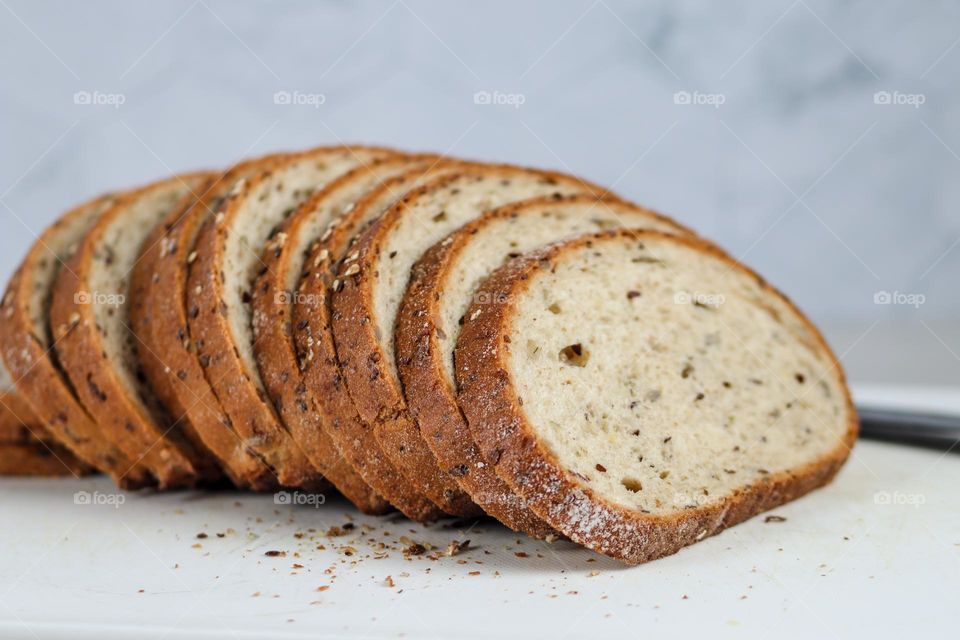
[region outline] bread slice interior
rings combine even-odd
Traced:
[[[856,420],[841,370],[823,339],[795,307],[753,273],[703,241],[650,232],[620,233],[571,242],[515,262],[494,274],[482,291],[496,306],[472,305],[456,353],[461,399],[473,433],[501,476],[534,505],[534,511],[574,540],[632,562],[668,553],[828,481],[846,458],[856,434]]]

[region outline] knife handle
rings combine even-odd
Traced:
[[[860,438],[879,440],[938,449],[938,450],[960,452],[960,416],[866,407],[860,406],[858,411],[861,423]]]

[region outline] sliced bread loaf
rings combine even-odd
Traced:
[[[283,156],[274,155],[241,162],[220,175],[212,176],[207,183],[197,190],[197,196],[186,212],[174,210],[163,223],[157,226],[144,244],[144,250],[134,269],[131,280],[131,327],[144,346],[139,352],[144,371],[156,393],[173,415],[180,416],[195,446],[204,448],[217,457],[235,485],[259,491],[273,491],[278,485],[276,476],[236,432],[228,415],[205,377],[189,327],[187,303],[187,279],[189,267],[196,258],[195,243],[203,224],[219,210],[222,201],[239,180],[247,179],[281,162]]]
[[[389,503],[375,491],[343,456],[323,426],[324,417],[315,397],[302,378],[292,323],[293,305],[304,300],[297,288],[311,243],[317,242],[331,225],[351,210],[366,193],[391,177],[429,161],[421,157],[397,155],[373,160],[346,173],[312,195],[282,225],[260,258],[263,266],[253,289],[253,320],[254,350],[263,383],[284,424],[314,467],[364,513],[383,513],[389,509]]]
[[[375,434],[388,456],[410,483],[449,514],[473,516],[480,511],[452,477],[441,471],[407,411],[394,359],[394,329],[397,312],[409,280],[410,269],[426,250],[451,232],[490,209],[515,201],[553,194],[598,193],[602,190],[570,176],[510,166],[490,166],[468,169],[459,174],[438,178],[406,195],[362,234],[339,270],[340,285],[332,292],[333,332],[343,375],[361,418],[373,425]]]
[[[323,487],[322,478],[284,427],[269,399],[259,373],[254,353],[252,327],[252,284],[262,268],[260,258],[268,242],[285,219],[317,189],[355,167],[393,152],[359,147],[334,147],[313,150],[288,157],[277,166],[236,184],[213,218],[206,223],[196,242],[197,259],[191,265],[188,283],[188,311],[190,330],[205,375],[246,446],[257,453],[276,473],[282,485],[317,490]]]
[[[194,449],[180,430],[179,416],[170,416],[154,394],[141,370],[137,351],[141,347],[129,326],[129,279],[143,243],[154,227],[167,217],[171,210],[185,205],[184,197],[203,185],[209,174],[190,174],[169,179],[127,194],[101,216],[83,239],[76,252],[60,271],[54,289],[50,312],[57,354],[81,401],[97,422],[100,432],[115,440],[131,459],[143,461],[157,479],[161,488],[192,486],[200,482],[216,482],[221,476],[218,465],[208,456]]]
[[[293,309],[293,322],[298,357],[304,382],[318,404],[322,426],[345,458],[361,475],[366,482],[396,508],[413,520],[428,521],[440,518],[444,514],[422,493],[408,483],[385,455],[369,424],[361,419],[343,381],[331,328],[331,309],[329,303],[329,287],[341,285],[333,276],[334,268],[340,263],[356,233],[376,219],[409,190],[433,179],[459,170],[459,162],[437,161],[424,168],[415,168],[388,180],[362,198],[348,211],[330,225],[310,247],[304,262],[303,272],[296,289],[298,302]]]
[[[857,421],[841,368],[818,332],[787,299],[750,271],[702,240],[647,231],[636,233],[616,232],[574,240],[514,260],[488,278],[468,311],[455,352],[459,400],[475,440],[496,471],[537,515],[578,543],[632,564],[664,556],[829,482],[846,459],[857,433]]]
[[[555,531],[529,510],[481,457],[457,405],[453,366],[453,352],[463,318],[483,279],[512,258],[558,240],[614,228],[651,229],[687,234],[685,228],[648,210],[617,199],[578,195],[532,199],[498,208],[461,227],[428,250],[411,271],[411,279],[399,311],[395,333],[397,362],[407,404],[419,427],[422,438],[434,454],[442,471],[453,477],[482,509],[509,527],[540,539],[555,535]]]
[[[95,471],[92,467],[83,463],[51,436],[41,421],[30,408],[27,402],[14,390],[9,388],[5,379],[0,385],[0,408],[0,476],[69,476],[78,477]],[[5,370],[0,366],[0,379],[5,378]]]
[[[101,431],[95,421],[82,404],[53,347],[55,343],[49,319],[49,313],[53,287],[63,264],[71,258],[80,242],[101,215],[115,204],[116,196],[108,195],[97,198],[72,209],[42,233],[27,254],[9,283],[2,304],[2,321],[0,325],[0,351],[19,392],[42,421],[52,436],[80,459],[109,475],[119,486],[132,489],[143,487],[155,483],[148,469],[124,452],[114,434]]]

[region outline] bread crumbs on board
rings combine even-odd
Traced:
[[[244,554],[268,558],[293,558],[298,560],[287,565],[291,579],[310,570],[310,563],[300,557],[327,562],[313,570],[322,572],[329,583],[313,587],[317,593],[323,593],[336,586],[337,574],[346,571],[345,578],[352,581],[361,571],[364,561],[402,558],[412,563],[410,571],[375,574],[369,576],[370,584],[383,586],[398,596],[404,593],[402,581],[414,574],[426,577],[432,573],[431,563],[448,562],[442,577],[451,580],[485,576],[492,579],[503,578],[501,570],[483,572],[476,566],[485,564],[481,558],[492,555],[498,557],[513,555],[522,559],[546,558],[540,550],[529,547],[536,543],[523,538],[511,539],[509,544],[484,548],[462,534],[469,532],[478,537],[483,534],[476,520],[457,521],[457,528],[448,522],[431,525],[420,525],[397,532],[395,527],[411,524],[404,520],[387,517],[375,523],[355,522],[344,513],[340,524],[325,523],[316,527],[305,527],[298,525],[295,513],[277,510],[274,518],[251,515],[246,518],[247,526],[243,534],[250,543]],[[207,529],[188,533],[194,548],[202,549],[201,540],[205,545],[238,533],[231,528],[218,533]],[[561,583],[552,587],[551,598],[581,594]],[[256,540],[273,538],[278,547],[256,550]],[[437,535],[451,529],[459,529],[460,537],[437,540]],[[263,566],[273,572],[283,572],[283,566],[263,561]],[[312,606],[330,605],[330,600],[313,599],[307,603]],[[448,572],[453,563],[466,569],[459,574]],[[279,598],[280,594],[267,596],[258,590],[249,597]],[[597,558],[585,558],[583,562],[597,562]],[[325,559],[316,552],[329,552]],[[599,575],[600,571],[593,571],[589,577]],[[236,507],[248,506],[238,501]],[[291,548],[281,548],[286,542]],[[280,533],[288,537],[278,539]]]

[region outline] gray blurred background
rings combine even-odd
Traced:
[[[746,2],[596,0],[468,2],[403,0],[378,2],[72,1],[0,0],[0,277],[5,281],[37,233],[66,207],[99,192],[145,182],[174,171],[227,165],[245,155],[345,141],[373,143],[548,167],[577,173],[669,214],[712,237],[794,298],[824,329],[855,381],[960,385],[960,84],[960,4],[949,2],[779,0]]]

